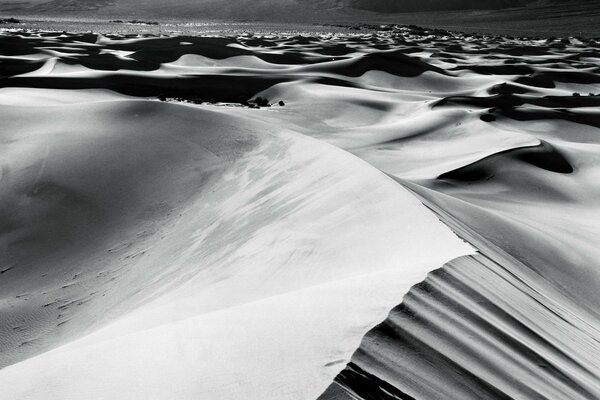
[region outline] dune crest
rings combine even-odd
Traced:
[[[317,397],[349,359],[364,333],[379,321],[411,285],[423,279],[428,271],[471,249],[455,237],[410,194],[376,169],[333,146],[256,121],[230,108],[203,109],[199,107],[117,96],[93,98],[94,93],[72,91],[69,105],[58,95],[55,103],[37,104],[44,92],[27,89],[21,104],[2,107],[3,125],[3,209],[13,211],[2,215],[4,260],[11,262],[1,281],[6,307],[2,333],[3,365],[0,375],[5,398],[88,398],[197,397],[239,398],[240,392],[251,398],[286,397],[271,387],[285,387],[289,398]],[[422,257],[431,235],[438,240],[429,258]],[[35,387],[27,383],[37,375]]]

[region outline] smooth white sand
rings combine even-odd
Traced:
[[[63,346],[0,371],[4,399],[231,398],[308,398],[318,396],[344,366],[366,332],[380,321],[412,285],[450,259],[473,251],[446,228],[407,191],[368,164],[332,146],[271,126],[229,115],[228,110],[208,111],[188,106],[124,100],[82,103],[41,107],[5,107],[2,113],[14,123],[4,127],[4,137],[13,141],[3,148],[3,157],[11,172],[3,191],[15,201],[12,210],[31,211],[30,205],[17,202],[43,182],[52,182],[55,188],[38,200],[59,223],[86,223],[65,233],[66,241],[46,236],[46,226],[35,223],[27,213],[10,221],[30,227],[13,232],[24,238],[42,234],[42,240],[27,245],[28,261],[37,273],[22,284],[30,295],[23,315],[36,315],[29,307],[37,307],[44,316],[53,311],[68,315],[64,336],[48,341],[44,317],[38,322],[41,346]],[[44,245],[58,246],[60,260],[44,261]],[[39,277],[51,265],[61,266],[50,279]],[[76,337],[93,326],[92,335],[66,343],[64,337]],[[99,265],[116,280],[95,276]],[[82,217],[72,215],[72,207],[81,207]],[[97,208],[104,210],[99,221],[92,217]],[[19,270],[19,253],[9,250]],[[83,297],[88,303],[70,305]],[[24,120],[33,111],[37,118]],[[56,297],[58,303],[43,307]]]

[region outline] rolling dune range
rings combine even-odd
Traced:
[[[0,99],[2,154],[0,234],[1,270],[0,383],[9,399],[148,398],[248,398],[415,399],[594,399],[600,396],[599,236],[598,209],[600,50],[596,40],[506,38],[397,27],[377,33],[311,36],[151,37],[6,31],[0,37]],[[479,252],[464,244],[450,229]]]

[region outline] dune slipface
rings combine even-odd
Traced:
[[[598,45],[594,40],[539,40],[486,37],[395,27],[379,33],[329,36],[133,37],[4,31],[0,37],[0,256],[0,385],[6,399],[239,399],[482,399],[594,399],[600,397],[600,341],[598,239],[598,112],[600,88]]]

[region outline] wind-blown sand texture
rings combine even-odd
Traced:
[[[375,34],[315,36],[151,37],[6,31],[0,35],[0,381],[3,399],[482,399],[595,399],[600,397],[600,291],[599,208],[600,46],[593,40],[566,39],[526,40],[398,28]]]

